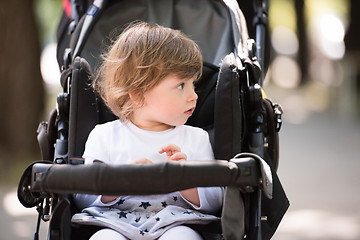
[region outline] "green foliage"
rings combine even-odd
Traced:
[[[296,14],[294,6],[294,1],[292,0],[272,0],[271,2],[270,0],[269,11],[269,25],[271,29],[272,29],[277,26],[284,26],[295,31],[296,29]]]
[[[60,19],[62,12],[62,0],[35,0],[34,5],[34,9],[38,24],[41,44],[43,47],[47,42],[55,41],[57,25]]]

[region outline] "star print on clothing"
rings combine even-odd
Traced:
[[[176,202],[178,200],[176,195],[175,197],[174,195],[173,200]]]
[[[160,218],[158,217],[154,220],[159,221],[160,221]]]
[[[162,202],[161,203],[163,208],[166,208],[167,206],[167,205],[166,201]]]
[[[122,211],[116,214],[119,214],[119,218],[127,218],[127,216],[126,216],[128,213]]]
[[[189,211],[188,211],[184,211],[186,212],[183,212],[183,214],[188,214],[189,215],[194,213]]]
[[[150,232],[146,229],[144,230],[140,230],[140,233],[143,237],[145,233]]]
[[[121,199],[115,204],[119,205],[124,204],[125,200],[123,199]]]
[[[142,208],[146,209],[152,205],[148,202],[141,202],[142,203],[138,206],[140,207],[144,207]]]

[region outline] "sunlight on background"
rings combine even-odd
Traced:
[[[53,42],[46,45],[42,52],[41,57],[40,68],[41,66],[41,72],[43,79],[46,84],[47,87],[53,88],[59,86],[60,80],[60,72],[57,61],[56,56],[56,43]]]
[[[5,191],[0,199],[1,207],[4,214],[3,218],[10,222],[6,226],[6,231],[4,228],[0,230],[0,239],[12,239],[16,240],[25,239],[31,239],[34,234],[36,226],[36,221],[38,214],[35,207],[33,208],[25,208],[19,201],[17,195],[17,189],[15,188],[13,189],[9,189]],[[40,229],[40,233],[41,239],[45,239],[44,236],[46,236],[49,222],[42,222]]]
[[[3,203],[3,208],[7,213],[9,215],[13,217],[21,217],[30,215],[36,216],[37,212],[34,208],[25,208],[19,201],[17,197],[17,193],[15,189],[14,191],[9,192],[4,196]],[[7,230],[11,231],[17,236],[21,238],[25,238],[30,236],[32,235],[34,230],[26,221],[19,219],[10,224],[12,229]],[[35,217],[34,220],[36,219]]]
[[[344,38],[345,34],[345,27],[343,23],[337,13],[332,12],[316,16],[312,22],[313,26],[313,34],[311,35],[317,46],[326,57],[330,59],[336,60],[344,58],[345,50]]]
[[[325,0],[319,0],[315,1],[305,0],[304,10],[305,18],[305,28],[307,40],[306,49],[302,49],[308,57],[306,61],[307,67],[305,68],[308,72],[303,72],[298,62],[300,54],[298,32],[296,21],[296,10],[294,4],[294,0],[273,0],[270,5],[269,16],[271,35],[271,42],[274,52],[266,81],[271,82],[277,86],[284,89],[293,89],[298,91],[300,95],[290,96],[287,93],[281,101],[285,111],[284,117],[290,122],[300,124],[304,122],[312,111],[318,112],[327,110],[330,106],[333,99],[332,93],[335,87],[341,88],[344,80],[344,70],[341,62],[345,54],[345,48],[344,39],[348,25],[347,18],[349,6],[348,1],[336,0],[329,1]],[[293,109],[302,109],[299,111]]]
[[[299,42],[298,44],[298,39],[294,31],[291,29],[287,27],[283,26],[276,26],[272,32],[271,37],[271,42],[274,49],[277,53],[285,55],[294,55],[298,52]]]
[[[270,67],[270,78],[276,85],[287,89],[292,88],[296,88],[299,84],[302,76],[297,61],[296,63],[296,58],[299,48],[298,38],[296,34],[296,29],[295,10],[293,6],[293,1],[277,0],[279,1],[274,1],[270,4],[269,15],[271,34],[271,43],[275,52],[273,60]],[[280,12],[283,14],[278,14]]]
[[[326,86],[340,86],[343,82],[344,78],[343,76],[344,74],[342,65],[338,62],[334,62],[328,59],[324,59],[323,57],[318,56],[313,58],[310,62],[309,69],[309,73],[313,81],[320,82],[324,84]]]
[[[7,213],[11,216],[15,216],[32,215],[36,215],[37,213],[35,209],[33,208],[25,208],[19,201],[17,196],[17,192],[15,189],[14,191],[8,192],[4,197],[3,203],[3,207]]]
[[[274,82],[279,86],[285,88],[294,88],[298,86],[300,82],[301,74],[299,66],[293,58],[286,56],[282,56],[280,55],[275,58],[272,63],[271,68],[271,75]]]
[[[285,216],[281,226],[281,232],[286,234],[287,233],[296,234],[297,236],[301,236],[307,239],[332,239],[353,240],[357,239],[360,234],[360,230],[358,226],[357,218],[349,216],[344,216],[338,213],[332,212],[323,211],[314,209],[305,209],[291,212],[286,215]]]

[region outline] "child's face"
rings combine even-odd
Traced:
[[[143,107],[136,109],[131,119],[134,124],[143,129],[153,131],[161,131],[169,129],[175,126],[183,125],[192,114],[195,108],[198,97],[194,89],[194,79],[181,79],[174,75],[169,75],[153,88],[144,94],[144,103]]]

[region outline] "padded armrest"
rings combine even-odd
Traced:
[[[35,163],[32,168],[31,187],[31,192],[60,193],[81,193],[110,195],[121,194],[125,195],[148,194],[158,194],[196,187],[225,186],[235,186],[246,189],[260,185],[260,172],[257,161],[250,157],[245,157],[228,162],[223,160],[211,161],[187,161],[169,162],[154,164],[145,164],[109,165],[101,163],[97,163],[89,165],[71,165],[49,164]],[[151,182],[152,187],[148,188],[148,182]]]

